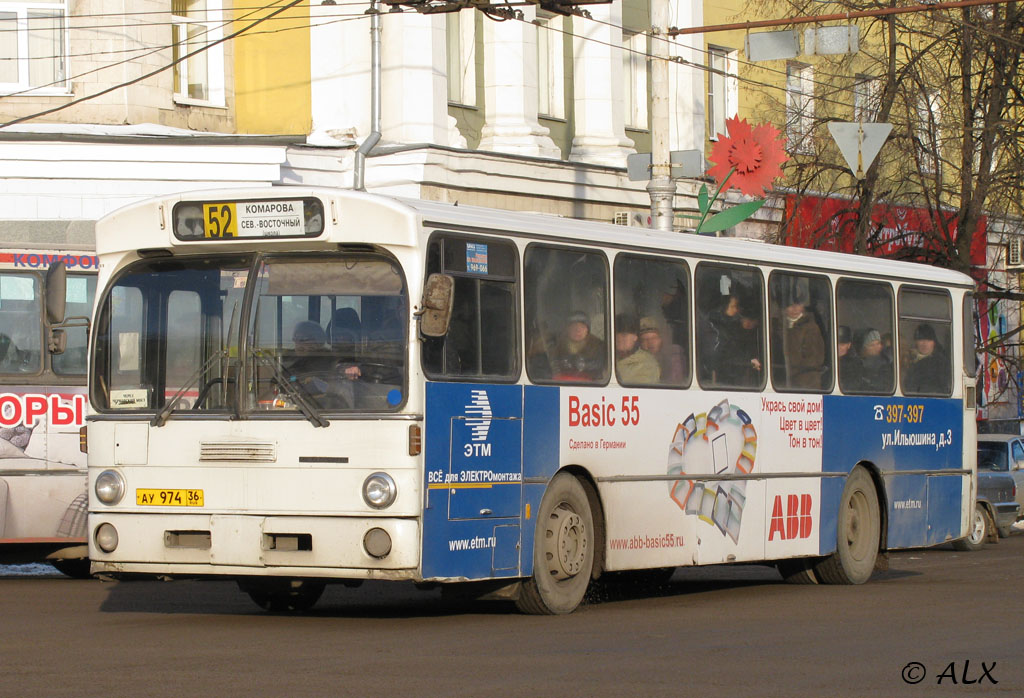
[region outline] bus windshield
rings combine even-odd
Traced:
[[[98,310],[93,400],[100,411],[145,411],[242,414],[297,410],[319,423],[321,413],[395,410],[405,401],[408,300],[405,283],[399,267],[391,259],[374,253],[276,256],[240,255],[144,260],[127,268],[113,283]]]

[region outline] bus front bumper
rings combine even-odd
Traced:
[[[321,517],[199,514],[104,513],[89,515],[89,553],[94,574],[120,575],[144,574],[173,576],[291,576],[369,579],[414,579],[419,565],[419,525],[417,519],[326,516]],[[111,541],[116,539],[116,547],[108,551],[101,549],[99,540],[109,549]]]

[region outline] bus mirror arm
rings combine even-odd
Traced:
[[[447,334],[453,307],[454,295],[454,278],[448,274],[432,273],[427,278],[422,297],[421,309],[415,312],[419,319],[419,329],[421,334],[428,337],[440,337]]]
[[[81,327],[85,328],[87,338],[89,332],[91,323],[89,318],[85,316],[74,316],[65,318],[62,322],[56,324],[52,324],[47,327],[47,349],[50,354],[58,355],[63,354],[66,349],[67,341],[66,329],[71,328]]]

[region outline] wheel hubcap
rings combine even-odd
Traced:
[[[972,528],[970,538],[972,542],[976,544],[979,543],[983,540],[985,525],[984,519],[980,512],[976,509],[974,512],[972,520]]]
[[[589,543],[586,528],[582,518],[576,513],[562,504],[553,510],[548,531],[548,570],[555,579],[562,580],[575,576],[581,571],[588,551]]]
[[[870,545],[869,537],[862,534],[862,521],[868,521],[869,512],[867,499],[862,492],[857,491],[851,496],[847,512],[846,535],[847,544],[852,557],[859,560],[864,558]]]

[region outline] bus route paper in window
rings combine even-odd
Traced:
[[[466,271],[471,273],[488,274],[488,248],[487,244],[481,243],[466,243]]]

